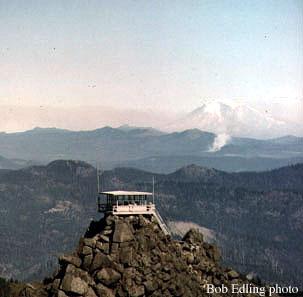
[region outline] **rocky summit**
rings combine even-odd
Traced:
[[[219,265],[220,255],[218,248],[204,241],[203,235],[193,228],[185,235],[182,241],[173,240],[163,233],[154,217],[141,215],[131,216],[119,216],[107,215],[99,221],[91,223],[84,237],[80,239],[77,249],[73,253],[60,256],[58,270],[49,278],[45,279],[42,285],[28,285],[20,292],[19,297],[65,297],[69,296],[98,297],[130,296],[134,297],[145,296],[209,296],[206,291],[205,284],[224,285],[229,288],[232,284],[244,284],[250,282],[243,276],[230,268],[224,268]],[[213,294],[218,297],[221,294]],[[224,296],[232,295],[228,293]]]

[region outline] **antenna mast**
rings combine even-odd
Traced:
[[[152,184],[153,182],[152,186],[152,190],[153,204],[155,204],[155,196],[154,198],[155,194],[155,188],[154,190],[155,183],[155,179],[153,175],[152,180]]]
[[[100,180],[101,174],[100,164],[98,165],[97,163],[97,188],[98,194],[100,193],[101,189],[101,184]]]
[[[100,190],[99,175],[99,170],[97,165],[97,173],[96,171],[97,177],[97,192],[99,195]]]
[[[97,199],[98,211],[100,211],[101,200],[100,193],[100,180],[101,170],[99,168],[98,163],[96,166],[97,172],[96,170],[97,178]]]

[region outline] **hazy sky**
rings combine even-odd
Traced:
[[[303,98],[303,0],[290,0],[188,1],[66,1],[29,1],[0,0],[0,105],[45,107],[49,106],[65,108],[71,106],[111,106],[117,108],[150,108],[176,111],[189,111],[199,106],[206,99],[232,100],[239,99],[255,104],[288,101]]]

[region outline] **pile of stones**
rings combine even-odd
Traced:
[[[98,222],[92,222],[84,237],[80,239],[78,247],[74,253],[67,255],[62,255],[59,259],[59,267],[53,276],[44,280],[43,288],[26,287],[21,293],[20,297],[108,297],[172,296],[208,296],[205,285],[212,284],[219,286],[223,284],[229,287],[234,283],[241,284],[248,283],[248,279],[231,269],[223,268],[219,265],[220,255],[217,247],[204,241],[203,235],[196,230],[192,229],[185,235],[182,241],[173,240],[163,233],[154,217],[141,215],[129,216],[118,216],[108,215]],[[213,294],[214,297],[221,294]],[[223,294],[227,296],[232,294]]]

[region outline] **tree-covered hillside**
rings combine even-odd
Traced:
[[[255,272],[264,280],[300,285],[302,278],[303,252],[301,244],[303,240],[303,165],[299,164],[271,171],[259,173],[228,173],[193,165],[185,167],[169,175],[160,175],[129,168],[120,168],[102,173],[101,185],[103,190],[123,189],[152,190],[152,175],[156,180],[156,205],[166,220],[175,221],[192,222],[210,229],[222,249],[225,262],[239,269],[244,273]],[[37,166],[15,171],[0,171],[0,275],[10,278],[27,279],[40,278],[54,268],[58,253],[71,250],[91,219],[101,217],[96,211],[96,169],[81,161],[55,161],[45,166]]]

